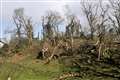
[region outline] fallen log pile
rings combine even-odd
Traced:
[[[86,75],[90,75],[98,77],[108,77],[112,79],[113,80],[120,80],[120,52],[119,48],[109,48],[106,52],[105,50],[103,54],[105,54],[110,57],[107,57],[103,55],[101,55],[101,59],[99,62],[97,59],[97,51],[95,47],[93,46],[95,45],[84,45],[80,46],[77,50],[76,48],[73,52],[73,56],[70,56],[63,58],[60,59],[62,60],[65,66],[66,64],[68,68],[68,65],[67,64],[71,63],[76,65],[69,65],[72,66],[79,66],[79,71],[76,71],[80,73],[82,77]],[[67,63],[64,61],[68,60],[69,60],[69,62],[67,61]],[[93,50],[95,51],[92,51]]]

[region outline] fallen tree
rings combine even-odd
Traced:
[[[78,73],[78,72],[80,73],[82,77],[86,75],[90,75],[98,77],[108,77],[115,80],[119,80],[120,78],[120,52],[119,48],[120,46],[109,48],[107,48],[103,51],[105,52],[101,55],[101,59],[100,61],[96,60],[98,59],[97,55],[98,51],[95,49],[97,49],[94,44],[86,44],[82,45],[79,45],[81,46],[73,51],[73,56],[69,56],[62,58],[61,59],[62,63],[65,65],[67,65],[67,67],[74,67],[78,66],[79,67],[79,71],[75,72]]]

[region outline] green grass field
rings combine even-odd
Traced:
[[[42,60],[41,62],[40,60],[38,61],[30,59],[26,59],[18,63],[14,64],[9,62],[1,64],[0,65],[0,80],[7,80],[8,77],[11,77],[11,80],[52,80],[57,76],[55,75],[59,75],[62,71],[61,68],[62,68],[60,64],[59,65],[57,61],[53,61],[49,64],[47,64],[45,65]]]
[[[51,61],[50,63],[45,65],[44,62],[44,61],[34,59],[28,58],[27,58],[23,60],[18,63],[10,63],[9,61],[5,63],[0,64],[0,80],[8,80],[8,77],[11,77],[11,80],[54,80],[58,77],[64,72],[69,71],[67,72],[71,71],[75,71],[76,69],[71,70],[70,68],[66,67],[62,64],[61,64],[56,60]],[[86,76],[88,75],[84,76],[81,78],[68,78],[64,80],[114,80],[110,78],[97,77],[91,76]]]

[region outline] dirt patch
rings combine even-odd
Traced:
[[[20,53],[15,54],[11,59],[11,62],[14,63],[16,63],[26,58],[26,56]]]

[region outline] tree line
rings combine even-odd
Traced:
[[[80,39],[93,40],[97,39],[96,44],[97,45],[99,46],[99,52],[98,59],[100,58],[101,50],[102,46],[105,44],[105,40],[110,41],[113,39],[117,40],[118,42],[120,39],[120,1],[118,0],[116,2],[111,0],[109,0],[109,3],[105,4],[101,1],[95,2],[94,3],[88,2],[83,2],[79,3],[81,4],[80,8],[82,9],[81,12],[84,13],[86,20],[85,22],[88,22],[87,27],[90,30],[86,33],[83,29],[84,27],[80,22],[80,20],[76,15],[72,14],[67,14],[71,12],[68,11],[67,13],[64,17],[60,15],[60,13],[56,11],[49,11],[45,14],[47,15],[42,16],[41,25],[43,26],[37,26],[42,28],[42,40],[47,41],[51,41],[52,46],[53,45],[57,45],[59,40],[64,38],[65,39],[69,39],[72,47],[74,40],[74,39],[78,38]],[[16,40],[16,45],[20,44],[23,38],[25,38],[28,43],[29,48],[33,43],[33,40],[38,39],[39,39],[39,32],[37,38],[34,37],[34,26],[32,20],[33,19],[29,17],[24,14],[24,8],[19,8],[14,10],[14,15],[12,16],[15,26],[14,37],[17,41]],[[65,27],[65,31],[64,29],[61,33],[59,26],[62,25],[61,27]],[[66,20],[68,21],[65,21]]]

